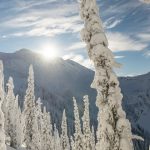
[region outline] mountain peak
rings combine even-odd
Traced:
[[[24,48],[21,49],[15,52],[16,53],[21,54],[32,53],[32,51],[28,49]]]

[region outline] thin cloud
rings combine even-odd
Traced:
[[[140,1],[145,3],[150,4],[150,0],[140,0]]]
[[[145,48],[149,45],[139,40],[136,40],[127,35],[121,34],[123,33],[115,32],[108,32],[107,35],[109,43],[109,48],[113,51],[115,52],[120,51],[140,51],[145,49]]]
[[[76,43],[72,45],[67,49],[69,50],[78,50],[82,49],[86,47],[86,44],[83,42],[80,42]]]
[[[135,39],[130,37],[130,36],[123,34],[119,32],[108,32],[107,35],[109,43],[109,47],[113,52],[124,51],[139,51],[144,50],[147,46],[148,48],[148,44],[144,42],[144,41],[140,39],[141,40],[137,40]],[[78,42],[74,44],[69,47],[68,50],[80,50],[85,48],[86,46],[84,42]],[[148,40],[149,35],[141,35],[141,37],[145,38],[145,40]],[[125,56],[116,56],[116,58],[122,58]]]
[[[144,54],[145,57],[150,58],[150,51],[148,51],[145,53]]]
[[[115,56],[116,60],[117,59],[125,58],[125,56]]]
[[[148,42],[150,42],[150,33],[141,33],[143,34],[139,34],[138,37],[139,38],[143,41]]]
[[[34,6],[40,4],[35,2],[34,0],[33,3],[26,5],[29,7],[27,10],[20,14],[17,14],[14,19],[14,15],[10,18],[1,23],[0,27],[3,29],[8,29],[6,28],[12,29],[12,33],[8,36],[47,36],[49,37],[64,33],[75,33],[80,31],[83,26],[83,25],[80,18],[78,14],[78,9],[77,4],[72,2],[73,3],[65,4],[64,2],[62,6],[60,3],[55,3],[55,8],[54,6],[50,9],[47,8],[43,9],[29,9],[29,8]],[[47,3],[53,1],[51,0],[47,1]]]
[[[94,66],[92,62],[89,60],[91,59],[85,58],[83,55],[72,53],[66,55],[65,56],[64,54],[63,59],[67,60],[68,59],[72,60],[88,68],[94,70]]]
[[[120,24],[122,21],[122,19],[116,19],[113,17],[112,17],[108,19],[104,22],[103,26],[104,24],[104,28],[109,29],[113,28]]]
[[[52,3],[53,2],[57,2],[57,0],[49,0],[39,1],[35,0],[25,1],[15,0],[16,3],[18,7],[15,9],[23,10],[32,8],[36,6],[40,6],[46,4]]]
[[[70,17],[66,17],[50,18],[46,18],[38,20],[34,22],[28,22],[20,24],[18,25],[21,26],[22,24],[22,27],[25,26],[27,27],[30,26],[30,29],[25,29],[25,31],[17,32],[14,33],[9,36],[44,36],[51,37],[59,34],[66,33],[75,33],[80,31],[83,25],[80,22],[79,16],[72,16]],[[17,24],[18,24],[17,22],[18,20],[14,23]]]

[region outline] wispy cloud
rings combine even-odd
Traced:
[[[103,26],[104,24],[104,28],[109,29],[113,28],[120,24],[122,21],[122,19],[115,19],[115,17],[112,17],[108,19],[104,22]]]
[[[145,3],[150,4],[150,0],[140,0],[140,1]]]
[[[16,15],[15,18],[13,17],[6,20],[2,23],[1,23],[0,27],[4,29],[7,28],[12,29],[12,32],[8,35],[11,36],[47,36],[49,37],[64,33],[72,33],[79,32],[83,26],[83,25],[80,18],[78,14],[78,9],[77,4],[73,2],[68,4],[64,3],[61,6],[61,3],[55,3],[53,7],[51,5],[51,8],[43,7],[46,9],[29,9],[35,6],[40,5],[40,3],[39,2],[35,3],[35,1],[31,1],[28,5],[28,3],[22,4],[22,0],[20,5],[23,5],[28,10],[23,11],[23,12]],[[54,0],[46,0],[47,3],[56,1]],[[46,3],[41,3],[42,5]],[[56,7],[57,9],[54,8]]]
[[[38,20],[34,22],[23,23],[23,25],[30,26],[32,23],[32,27],[29,28],[31,29],[25,29],[25,31],[17,32],[11,34],[11,36],[44,36],[51,37],[59,34],[66,33],[72,33],[79,32],[81,30],[82,26],[79,21],[79,16],[69,16],[71,17],[66,17],[50,18],[46,18]],[[21,25],[20,23],[19,27]]]
[[[86,47],[86,44],[83,42],[78,42],[74,44],[69,47],[68,50],[78,50],[82,49]]]
[[[15,1],[18,7],[19,6],[18,8],[17,6],[17,9],[22,10],[33,8],[37,6],[43,5],[44,4],[48,4],[53,2],[57,2],[59,0],[46,0],[42,1],[32,0],[28,1],[22,0],[15,0]]]
[[[141,39],[141,40],[146,42],[150,42],[150,33],[142,33],[137,36]]]
[[[117,32],[108,32],[107,35],[109,42],[109,48],[113,51],[115,52],[120,51],[140,51],[145,49],[145,48],[149,45],[139,40],[135,40],[135,39],[130,37],[130,36]]]
[[[129,35],[123,34],[119,32],[107,32],[107,36],[109,43],[109,47],[113,52],[124,51],[139,51],[144,50],[147,46],[148,48],[148,44],[147,42],[149,39],[149,34],[142,34],[138,35],[138,39],[139,37],[138,41],[137,38],[133,37],[132,37]],[[67,50],[80,50],[85,48],[86,46],[87,45],[83,42],[77,42],[70,46]],[[125,56],[116,56],[116,58],[122,58]]]
[[[118,56],[120,55],[114,57],[117,59],[125,58],[125,56]]]
[[[93,63],[89,60],[91,59],[85,58],[83,55],[72,53],[69,54],[65,55],[64,54],[63,59],[67,60],[68,59],[69,59],[74,61],[90,69],[94,69]]]
[[[150,51],[148,51],[144,53],[144,56],[148,58],[150,58]]]

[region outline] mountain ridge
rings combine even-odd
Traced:
[[[73,108],[72,97],[75,96],[79,105],[80,115],[82,115],[83,111],[83,104],[82,97],[85,95],[89,95],[90,101],[90,108],[91,124],[97,125],[96,115],[97,117],[97,108],[95,104],[96,98],[96,91],[90,87],[93,80],[94,75],[94,71],[87,68],[71,60],[63,60],[62,58],[58,58],[54,61],[44,61],[38,53],[31,52],[25,49],[12,53],[0,53],[0,58],[4,64],[5,84],[10,76],[14,77],[15,94],[19,94],[20,104],[22,107],[25,92],[27,84],[28,69],[31,63],[34,69],[35,75],[35,92],[36,98],[41,97],[43,105],[47,107],[47,110],[51,112],[52,117],[52,121],[56,123],[59,129],[60,128],[61,118],[62,112],[65,107],[68,117],[69,133],[72,133],[73,129]],[[132,125],[133,132],[138,134],[146,138],[150,139],[150,129],[146,126],[150,124],[149,118],[148,120],[150,110],[150,73],[133,77],[120,77],[119,80],[123,95],[123,107],[126,112],[127,117],[130,121]]]

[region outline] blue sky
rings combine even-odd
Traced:
[[[50,52],[55,50],[59,51],[59,55],[65,59],[71,59],[78,62],[83,65],[89,68],[93,68],[87,56],[84,43],[80,40],[80,31],[83,26],[83,24],[78,14],[78,5],[77,0],[8,0],[0,0],[0,46],[0,52],[13,52],[18,50],[24,48],[30,49],[34,51],[41,51],[46,44]],[[109,47],[113,52],[117,61],[122,64],[122,68],[115,70],[119,76],[130,76],[137,75],[145,73],[150,72],[150,5],[149,0],[97,0],[98,4],[100,8],[100,15],[102,19],[103,23],[109,42]]]

